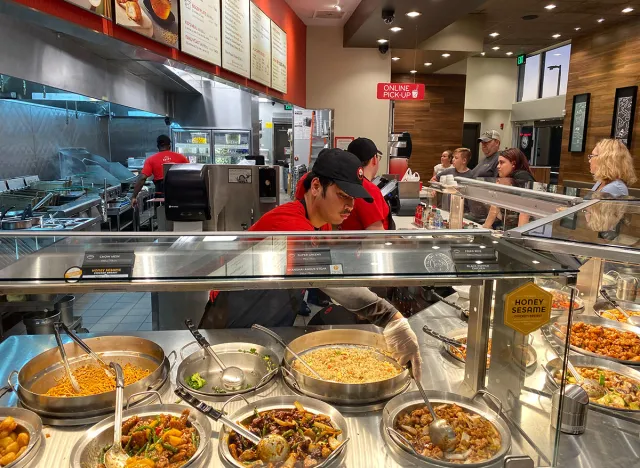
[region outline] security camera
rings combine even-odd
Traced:
[[[272,107],[274,107],[276,104],[276,102],[274,101],[270,102],[272,103]]]
[[[386,44],[380,44],[378,47],[379,52],[384,55],[385,54],[389,51],[389,44],[385,43]]]
[[[392,9],[383,9],[382,12],[382,18],[385,24],[391,24],[394,22],[395,16],[395,11]]]

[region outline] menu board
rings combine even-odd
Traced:
[[[131,1],[115,0],[115,13],[116,23],[139,34],[143,35],[171,47],[178,48],[178,31],[179,23],[178,0],[143,0]]]
[[[112,18],[111,7],[111,0],[64,0],[67,2],[88,10],[94,13],[108,18]]]
[[[223,68],[243,76],[250,78],[251,51],[250,44],[250,0],[222,0],[222,64]]]
[[[286,94],[287,92],[287,34],[272,21],[271,23],[272,65],[272,72],[271,87]]]
[[[181,50],[186,53],[194,56],[206,61],[217,65],[221,65],[221,41],[220,18],[220,0],[180,0],[181,10]]]
[[[251,79],[267,86],[271,86],[271,19],[263,12],[251,1],[250,8],[251,56]]]

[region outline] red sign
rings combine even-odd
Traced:
[[[377,88],[377,98],[383,100],[423,100],[425,93],[425,84],[399,83],[378,83]]]

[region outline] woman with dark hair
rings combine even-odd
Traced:
[[[536,182],[527,159],[523,152],[516,148],[509,148],[499,153],[497,168],[499,178],[496,182],[500,184],[513,184],[514,180],[518,182]],[[518,214],[511,212],[501,212],[497,206],[491,206],[483,227],[491,229],[495,229],[501,227],[505,230],[510,229],[517,226],[521,226],[529,222],[530,216],[522,213]]]

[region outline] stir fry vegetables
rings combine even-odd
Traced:
[[[321,414],[314,414],[306,410],[299,402],[295,402],[295,408],[278,409],[260,412],[256,410],[252,416],[239,423],[260,437],[264,437],[269,434],[278,434],[286,439],[290,447],[290,455],[284,462],[272,463],[267,465],[258,458],[255,445],[239,435],[232,431],[228,439],[228,448],[234,459],[245,466],[255,467],[284,468],[311,468],[318,465],[340,446],[341,442],[336,439],[343,432],[336,428],[328,416]]]
[[[199,373],[195,373],[186,379],[186,384],[193,389],[197,390],[201,388],[206,384],[206,380],[201,377]]]

